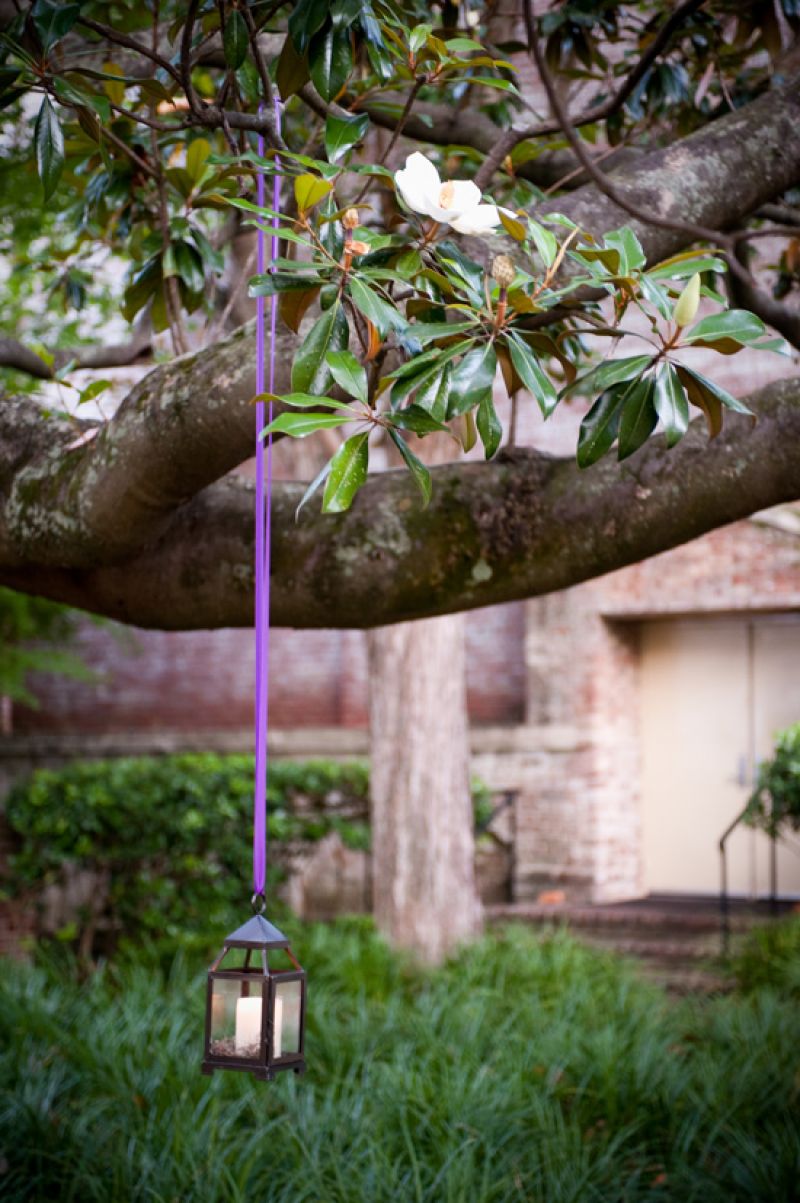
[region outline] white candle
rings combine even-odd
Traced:
[[[237,1052],[246,1050],[254,1045],[260,1045],[262,1016],[262,997],[258,996],[238,998],[236,1006],[235,1033],[235,1048]]]
[[[283,1013],[283,1001],[280,997],[276,997],[274,1007],[273,1049],[273,1056],[276,1060],[282,1056],[282,1035]]]

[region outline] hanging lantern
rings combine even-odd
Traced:
[[[261,914],[256,914],[225,939],[222,952],[208,971],[205,1047],[202,1071],[208,1075],[219,1069],[252,1072],[257,1079],[273,1080],[277,1071],[291,1070],[299,1074],[305,1071],[304,1042],[306,975],[291,951],[287,937]]]

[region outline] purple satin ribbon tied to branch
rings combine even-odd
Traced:
[[[266,793],[268,749],[267,744],[269,709],[269,641],[270,607],[272,461],[272,435],[262,438],[266,420],[271,423],[273,416],[273,402],[256,404],[256,475],[255,554],[255,768],[253,858],[253,903],[264,900],[266,885],[267,839]],[[258,297],[256,323],[256,390],[258,395],[265,393],[266,341],[266,320],[265,297]],[[274,393],[276,355],[277,299],[274,293],[270,300],[270,333],[268,391]],[[257,237],[257,270],[262,275],[266,269],[266,239],[263,227],[259,225]],[[276,157],[276,170],[273,183],[273,229],[277,231],[280,200],[280,179],[277,169],[279,162]],[[275,231],[271,237],[270,271],[274,272],[279,246],[279,236]],[[263,208],[265,203],[265,181],[263,173],[259,172],[257,182],[257,204]],[[277,133],[281,130],[281,100],[276,96],[274,106]],[[264,156],[264,140],[261,134],[258,141],[258,156]]]

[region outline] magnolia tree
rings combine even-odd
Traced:
[[[254,325],[237,326],[246,289],[278,306],[272,435],[314,436],[322,466],[314,480],[274,486],[272,619],[284,625],[384,627],[557,590],[663,550],[768,505],[800,496],[800,386],[791,375],[751,397],[732,396],[694,354],[800,344],[795,294],[800,275],[799,15],[795,4],[680,3],[420,4],[395,0],[60,3],[1,3],[3,137],[8,152],[0,214],[6,257],[7,313],[15,322],[0,346],[15,391],[0,408],[0,583],[144,626],[183,629],[252,622],[253,486],[233,470],[253,453]],[[461,641],[453,624],[400,626],[373,641],[380,687],[373,698],[377,910],[386,929],[436,957],[475,927]],[[517,408],[538,405],[543,421],[573,392],[589,399],[573,457],[561,460],[512,443],[497,414],[498,379]],[[162,330],[175,354],[142,377],[108,420],[87,420],[36,399],[31,380],[55,380],[72,401],[103,403],[106,368],[147,358]],[[256,226],[280,243],[262,274],[249,265]],[[402,471],[368,473],[371,447],[394,455]],[[130,338],[109,344],[103,332],[115,311],[131,324]],[[257,178],[280,181],[275,209],[256,204]],[[119,296],[106,267],[111,260],[127,274]]]

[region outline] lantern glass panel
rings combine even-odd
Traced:
[[[262,1016],[263,1008],[263,981],[257,978],[249,980],[213,978],[211,1005],[210,1052],[214,1057],[229,1057],[237,1059],[259,1059],[261,1051]]]
[[[301,980],[281,981],[277,979],[275,987],[276,1000],[275,1007],[275,1026],[280,1032],[280,1040],[274,1040],[274,1054],[275,1058],[300,1053],[301,989]]]

